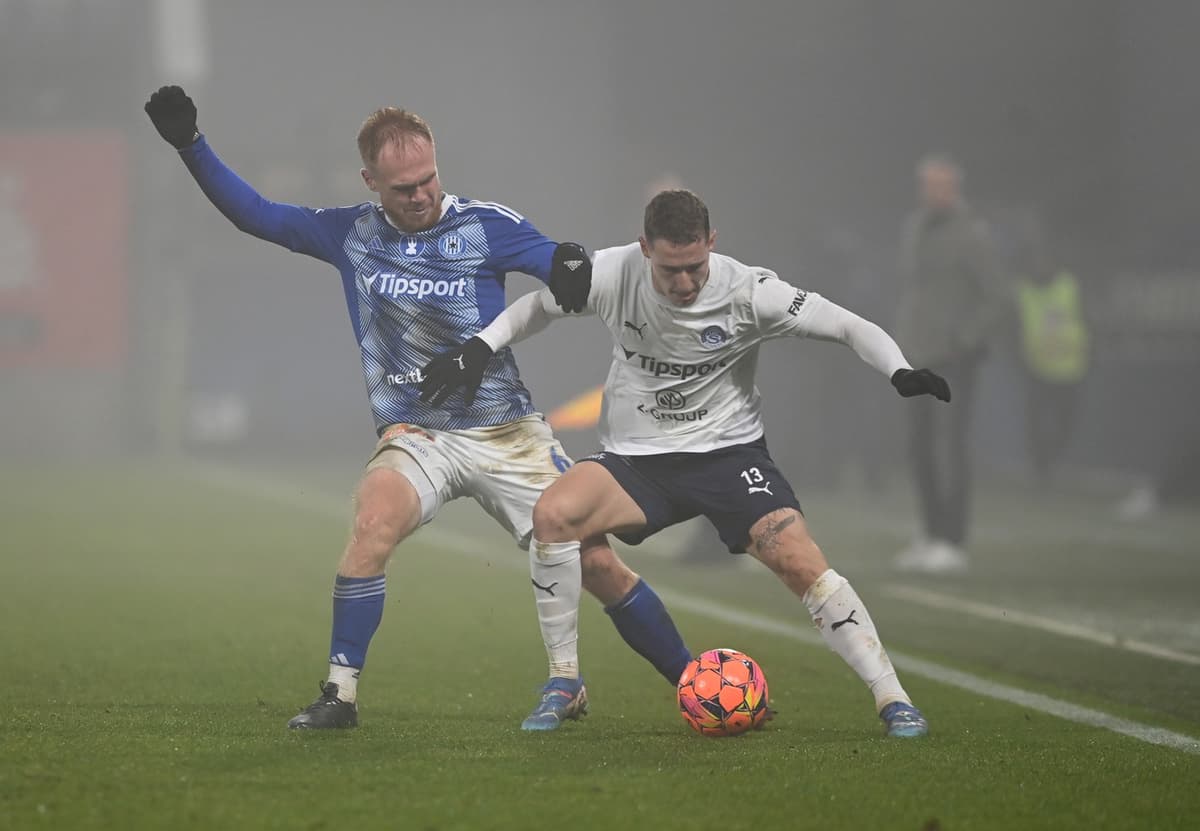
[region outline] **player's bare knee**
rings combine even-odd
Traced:
[[[339,570],[344,576],[370,576],[382,572],[394,548],[407,534],[411,523],[402,511],[384,507],[365,506],[360,504],[354,518],[350,539],[346,547]]]
[[[352,533],[352,545],[365,548],[393,547],[399,542],[403,525],[402,517],[394,511],[383,508],[369,508],[360,510],[355,515]]]
[[[563,496],[552,486],[541,495],[535,504],[532,517],[534,537],[543,542],[565,542],[580,539],[580,519],[578,511],[573,510],[572,501],[569,495]]]
[[[367,549],[384,549],[388,551],[413,530],[419,523],[421,510],[419,498],[411,484],[403,475],[389,469],[377,469],[370,472],[360,485],[356,500],[351,546]]]

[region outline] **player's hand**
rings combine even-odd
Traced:
[[[472,405],[486,367],[494,351],[480,337],[473,337],[458,347],[435,357],[423,368],[420,386],[421,400],[436,407],[441,407],[454,391],[460,388],[464,388],[464,401],[467,406]]]
[[[891,382],[900,395],[907,398],[926,394],[931,395],[942,401],[947,402],[951,401],[951,392],[948,384],[945,379],[928,369],[913,370],[909,369],[899,369],[891,376]]]
[[[591,288],[592,264],[583,248],[579,244],[567,242],[559,244],[554,251],[549,283],[550,290],[557,304],[567,313],[577,313],[585,310]]]
[[[144,108],[158,132],[166,141],[178,149],[182,149],[193,144],[199,135],[197,127],[197,110],[192,100],[180,86],[164,86],[151,95]]]

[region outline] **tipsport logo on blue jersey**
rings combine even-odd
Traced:
[[[466,277],[461,277],[455,280],[437,280],[429,278],[408,277],[394,273],[379,273],[365,279],[368,290],[374,289],[380,295],[395,298],[404,296],[420,299],[428,297],[463,297],[466,293]]]

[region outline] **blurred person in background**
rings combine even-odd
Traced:
[[[144,107],[159,134],[173,146],[210,201],[241,230],[337,267],[358,344],[379,441],[355,492],[353,528],[335,574],[328,676],[317,699],[287,724],[289,728],[321,729],[357,726],[357,685],[369,645],[383,617],[386,566],[396,546],[456,497],[472,496],[528,553],[538,617],[549,661],[549,678],[522,730],[551,730],[587,712],[587,695],[578,666],[577,617],[581,584],[601,600],[622,637],[674,685],[690,658],[670,616],[653,590],[618,559],[603,536],[587,538],[582,548],[540,543],[532,538],[532,510],[538,497],[571,463],[529,397],[508,349],[479,364],[473,391],[436,409],[423,403],[416,394],[423,364],[489,322],[503,310],[505,274],[520,270],[548,283],[565,310],[582,310],[590,287],[591,263],[576,243],[554,243],[510,207],[452,196],[442,190],[431,128],[418,115],[392,107],[377,110],[365,120],[358,134],[362,181],[380,201],[317,209],[267,200],[221,161],[198,129],[194,101],[177,85],[156,91]]]
[[[928,367],[946,379],[956,395],[951,407],[937,407],[928,399],[918,399],[911,411],[910,454],[920,507],[921,533],[894,561],[898,569],[936,573],[963,571],[969,564],[964,548],[968,534],[971,480],[969,450],[969,434],[975,386],[981,364],[1008,303],[998,261],[984,224],[971,212],[962,195],[963,171],[953,159],[941,154],[926,156],[916,168],[920,204],[904,226],[900,262],[902,283],[896,330],[897,340],[914,365]]]
[[[1043,247],[1031,249],[1016,285],[1020,351],[1025,375],[1028,449],[1034,472],[1042,482],[1048,479],[1072,435],[1081,387],[1088,371],[1090,339],[1084,311],[1079,282],[1070,270],[1052,265]]]

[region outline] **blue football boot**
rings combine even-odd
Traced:
[[[899,701],[886,705],[878,715],[885,726],[887,735],[891,737],[910,738],[923,736],[928,733],[928,725],[920,710],[910,703]]]
[[[540,700],[529,716],[522,722],[521,729],[528,731],[545,731],[556,730],[566,719],[578,719],[588,712],[587,692],[582,679],[571,679],[556,677],[549,680],[542,690]]]

